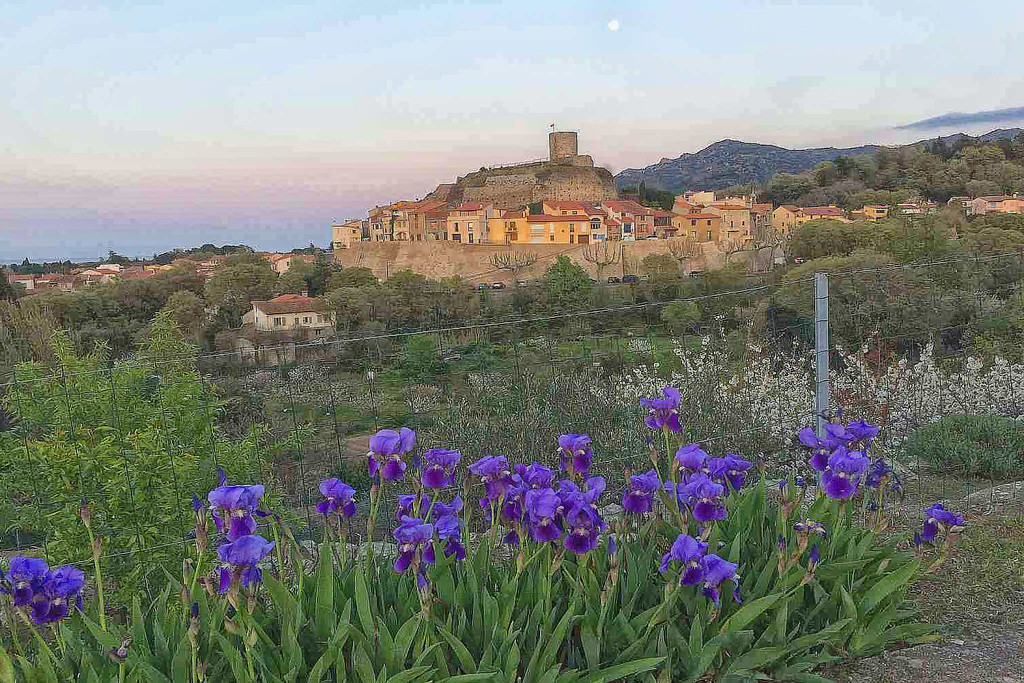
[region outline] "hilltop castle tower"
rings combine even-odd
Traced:
[[[553,162],[570,160],[578,154],[578,136],[577,132],[571,131],[559,131],[549,133],[549,160]]]
[[[549,200],[555,200],[597,203],[609,199],[618,199],[618,194],[612,174],[605,168],[595,167],[592,156],[578,154],[578,133],[573,131],[551,131],[549,135],[549,159],[545,161],[526,162],[481,169],[458,178],[454,184],[442,184],[427,198],[442,199],[451,207],[464,203],[475,202],[490,204],[499,209],[513,209]]]

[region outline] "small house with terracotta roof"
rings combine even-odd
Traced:
[[[654,235],[653,218],[652,210],[632,200],[607,200],[601,203],[601,207],[608,213],[609,217],[617,219],[621,224],[621,240],[626,241],[631,241],[648,237]]]
[[[843,210],[833,204],[828,206],[802,207],[802,212],[807,218],[807,220],[826,219],[834,220],[842,222],[850,222],[846,217]]]
[[[672,220],[677,229],[677,235],[695,241],[702,242],[709,241],[716,242],[720,239],[721,223],[721,217],[717,214],[702,212],[694,212],[686,214],[676,214]]]
[[[243,325],[250,325],[258,332],[304,332],[311,337],[328,336],[333,333],[334,315],[326,309],[323,299],[310,297],[303,294],[284,294],[266,301],[251,301],[252,309],[242,316]]]
[[[807,220],[806,215],[800,207],[790,204],[785,204],[778,207],[773,211],[772,216],[771,225],[774,231],[780,235],[784,236],[789,234],[799,225]]]
[[[468,202],[459,205],[449,211],[447,221],[447,229],[450,240],[464,244],[489,243],[488,226],[488,220],[495,215],[493,204],[480,202]]]
[[[521,242],[529,242],[528,223],[528,209],[523,208],[496,211],[494,216],[488,218],[488,233],[492,243],[515,244]]]
[[[568,215],[530,214],[527,218],[529,243],[536,244],[588,244],[590,240],[590,219],[586,214]]]
[[[721,217],[721,224],[720,233],[721,239],[728,239],[740,244],[745,244],[753,240],[753,229],[751,211],[748,207],[739,204],[716,203],[705,207],[704,213],[715,214]]]

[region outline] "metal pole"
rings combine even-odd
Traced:
[[[817,272],[814,277],[815,291],[815,347],[816,393],[815,403],[816,413],[816,431],[819,438],[824,438],[824,428],[829,412],[829,344],[828,301],[829,293],[827,273]]]

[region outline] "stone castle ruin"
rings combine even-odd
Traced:
[[[573,131],[554,131],[549,134],[549,157],[547,161],[534,162],[484,169],[458,178],[455,184],[441,184],[428,198],[444,199],[451,207],[467,202],[493,203],[497,209],[509,209],[549,200],[592,202],[619,198],[613,176],[607,169],[595,166],[591,156],[578,154],[578,134]]]

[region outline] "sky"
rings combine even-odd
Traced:
[[[263,250],[330,243],[330,222],[361,216],[373,205],[421,196],[479,166],[546,158],[548,126],[580,131],[580,150],[613,171],[654,163],[726,138],[796,147],[907,142],[947,131],[984,132],[995,125],[969,122],[948,131],[895,130],[897,126],[953,112],[988,111],[1024,105],[1023,2],[807,2],[527,0],[512,2],[192,2],[0,2],[0,260],[99,257],[111,249],[134,257],[202,243],[246,243]]]

